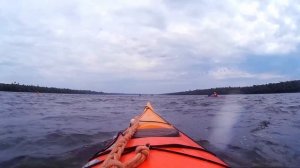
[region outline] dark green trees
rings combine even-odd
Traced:
[[[75,90],[63,88],[45,87],[36,86],[32,85],[21,85],[15,82],[11,84],[6,84],[0,83],[0,91],[4,91],[19,92],[29,92],[46,93],[60,93],[77,94],[103,94],[103,92],[98,92],[87,90]]]
[[[215,91],[219,94],[258,94],[277,93],[289,93],[300,92],[300,80],[295,80],[293,81],[289,81],[277,83],[272,83],[261,85],[255,85],[247,87],[227,87],[217,88],[205,89],[181,92],[171,93],[169,94],[173,95],[209,95],[213,93]]]

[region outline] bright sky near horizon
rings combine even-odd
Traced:
[[[0,83],[17,83],[80,89],[87,89],[108,92],[143,93],[162,93],[225,86],[241,86],[300,79],[300,0],[274,0],[270,1],[252,0],[227,0],[221,1],[185,0],[146,0],[142,1],[130,0],[109,0],[105,1],[93,0],[0,0]]]

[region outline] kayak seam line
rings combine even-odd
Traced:
[[[160,123],[164,124],[171,125],[170,123],[157,121],[152,121],[148,120],[150,121],[146,120],[140,120],[140,122],[147,122]]]

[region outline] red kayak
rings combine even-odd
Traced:
[[[150,103],[148,103],[142,114],[138,116],[130,122],[130,126],[124,131],[119,133],[112,143],[106,148],[94,155],[84,167],[85,168],[109,168],[113,167],[124,168],[131,168],[135,167],[144,168],[218,168],[230,167],[228,165],[214,154],[201,146],[171,124],[155,113]]]

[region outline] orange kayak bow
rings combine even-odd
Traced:
[[[131,125],[124,131],[119,133],[112,143],[107,147],[94,155],[84,167],[85,168],[103,168],[118,167],[130,168],[134,167],[145,168],[201,168],[199,167],[208,168],[230,167],[225,162],[220,159],[214,154],[208,151],[161,117],[155,112],[150,103],[148,103],[145,108],[143,113],[131,121]]]

